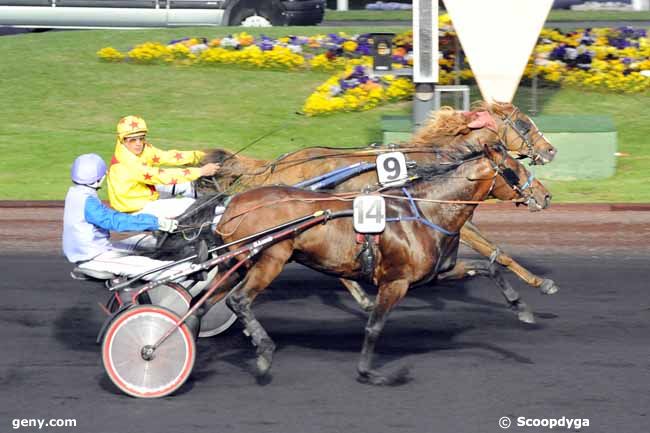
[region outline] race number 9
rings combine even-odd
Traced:
[[[356,232],[365,234],[368,233],[379,233],[384,231],[386,223],[386,207],[384,198],[376,195],[365,195],[356,197],[353,203],[354,217],[354,228]]]
[[[383,185],[388,185],[399,184],[406,180],[408,176],[405,155],[400,152],[390,152],[378,156],[376,162],[377,171],[379,183]]]

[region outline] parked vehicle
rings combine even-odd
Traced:
[[[140,28],[145,27],[246,25],[251,26],[314,25],[322,22],[325,6],[325,0],[0,0],[0,25],[5,26],[40,28]]]
[[[553,9],[571,9],[572,6],[580,5],[588,2],[595,3],[612,3],[631,4],[631,0],[554,0]]]

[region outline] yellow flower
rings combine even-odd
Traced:
[[[342,45],[343,50],[347,52],[354,52],[357,48],[358,44],[355,42],[351,40],[347,40],[349,41],[345,41]]]
[[[99,58],[105,61],[114,62],[118,62],[122,61],[125,57],[124,55],[114,48],[110,47],[106,47],[101,49],[96,53]]]

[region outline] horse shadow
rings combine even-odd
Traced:
[[[492,343],[481,341],[459,341],[460,337],[476,328],[475,325],[460,322],[446,323],[444,327],[432,328],[431,323],[427,323],[428,316],[408,314],[388,323],[376,348],[376,367],[381,368],[412,355],[436,354],[445,351],[459,352],[472,350],[471,356],[486,359],[497,357],[506,361],[523,364],[535,364],[532,359],[521,354]],[[364,322],[355,317],[333,321],[327,318],[311,319],[286,317],[275,315],[260,315],[259,319],[263,324],[276,345],[276,354],[291,348],[305,349],[315,356],[324,351],[337,356],[360,353],[364,338]],[[237,324],[228,331],[228,335],[214,337],[200,345],[197,365],[209,365],[216,361],[230,364],[246,374],[255,377],[258,384],[263,386],[272,382],[272,376],[258,377],[255,367],[255,349],[248,338],[243,335],[241,325]],[[194,375],[190,380],[197,380],[217,374],[217,370],[206,370]]]
[[[475,294],[478,285],[488,285],[491,291],[501,297],[500,290],[493,281],[482,275],[461,280],[434,282],[410,288],[404,300],[394,308],[399,311],[444,311],[449,309],[449,303],[453,302],[468,305],[462,309],[482,313],[504,312],[510,314],[509,308],[505,300],[492,300]],[[279,301],[290,302],[296,302],[314,298],[323,305],[351,315],[361,320],[367,320],[368,314],[361,309],[351,295],[336,278],[319,274],[319,279],[309,275],[299,282],[289,281],[276,281],[255,300],[255,308],[268,303],[274,303]],[[377,288],[369,284],[360,283],[371,299],[376,298]],[[537,318],[551,318],[558,317],[550,313],[536,313]],[[309,290],[303,290],[302,285],[309,285]],[[535,329],[537,326],[529,326],[525,329]],[[527,298],[526,294],[522,294],[523,300]],[[537,288],[532,290],[538,292]]]

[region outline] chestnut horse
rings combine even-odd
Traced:
[[[414,134],[411,141],[397,149],[416,162],[425,163],[439,157],[439,150],[462,147],[468,150],[480,150],[484,144],[491,145],[502,143],[512,152],[521,157],[529,157],[535,163],[541,164],[552,161],[556,152],[529,117],[512,104],[488,104],[483,102],[475,105],[474,111],[468,113],[458,112],[448,108],[442,109]],[[206,156],[206,161],[223,163],[221,171],[211,184],[204,178],[202,187],[214,190],[245,189],[256,186],[274,184],[285,184],[290,185],[357,162],[373,162],[379,153],[394,150],[369,148],[359,151],[319,147],[298,150],[271,162],[236,155],[220,149],[214,150]],[[494,254],[496,262],[507,267],[530,285],[541,288],[543,293],[556,293],[557,287],[552,280],[541,278],[531,273],[485,238],[469,220],[461,231],[461,241],[488,258]],[[336,191],[358,191],[368,185],[377,184],[376,172],[367,172],[347,180],[337,187]],[[373,306],[361,287],[354,282],[342,280],[344,284],[360,305],[367,311]]]
[[[470,149],[477,145],[501,143],[520,158],[530,158],[533,164],[544,164],[552,161],[556,153],[555,149],[539,130],[531,119],[512,104],[482,102],[475,105],[475,109],[470,112],[458,112],[449,107],[444,107],[433,115],[412,137],[411,141],[400,145],[399,150],[410,156],[424,150],[444,149],[454,145],[467,144]],[[293,185],[297,183],[359,161],[374,161],[377,155],[394,149],[358,148],[353,149],[320,147],[312,147],[295,151],[284,155],[273,161],[261,160],[231,153],[222,149],[212,149],[205,157],[204,162],[218,162],[223,166],[215,178],[202,178],[200,188],[205,190],[232,191],[233,187],[240,190],[263,185]],[[356,184],[376,183],[376,176],[369,172],[363,182],[357,180]]]
[[[388,217],[397,217],[397,221],[388,223],[379,240],[372,245],[375,259],[369,280],[378,287],[376,302],[368,320],[358,371],[360,380],[378,385],[398,383],[406,378],[406,371],[386,376],[371,368],[374,348],[389,312],[404,297],[411,286],[454,273],[458,244],[458,233],[473,213],[478,203],[491,195],[504,201],[524,196],[543,204],[549,193],[541,184],[530,187],[530,175],[523,166],[503,151],[485,146],[484,152],[467,154],[455,164],[422,166],[415,171],[420,179],[405,187],[406,193],[397,188],[381,193],[386,197],[386,213]],[[228,295],[227,304],[243,323],[257,350],[256,364],[260,375],[265,375],[270,370],[275,345],[255,316],[251,308],[252,302],[280,273],[288,261],[294,260],[320,271],[346,279],[363,280],[367,277],[357,259],[360,247],[356,240],[351,218],[340,218],[304,231],[292,238],[275,244],[260,252],[244,277]],[[231,242],[299,217],[325,209],[335,212],[351,209],[351,203],[331,194],[312,192],[285,186],[267,186],[246,191],[233,197],[216,229],[225,242]],[[408,217],[418,213],[422,218],[415,220]],[[408,196],[414,197],[417,202],[403,200]],[[224,294],[226,289],[222,288],[218,296]]]

